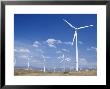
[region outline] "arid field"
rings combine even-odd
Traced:
[[[34,70],[29,70],[19,69],[15,69],[14,71],[14,75],[17,76],[96,76],[97,75],[97,71],[95,70],[81,71],[75,72],[77,71],[69,72],[46,72]]]

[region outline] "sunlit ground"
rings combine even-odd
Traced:
[[[97,76],[97,70],[83,70],[76,72],[77,71],[67,72],[47,72],[46,70],[46,72],[34,70],[30,70],[20,69],[15,69],[14,74],[16,76]]]

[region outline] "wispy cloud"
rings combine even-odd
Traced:
[[[14,52],[18,52],[18,50],[16,49],[14,49]]]
[[[88,61],[84,58],[79,58],[79,65],[84,65],[88,64]]]
[[[72,42],[62,42],[66,45],[72,45]]]
[[[66,42],[65,40],[65,42],[60,40],[52,39],[46,39],[48,40],[43,41],[45,40],[38,42],[40,41],[35,41],[31,43],[19,42],[15,43],[15,49],[14,47],[15,57],[19,66],[20,65],[22,64],[23,66],[28,64],[26,64],[27,62],[27,57],[30,58],[30,63],[31,61],[32,65],[36,67],[40,65],[42,66],[42,64],[44,60],[42,57],[42,55],[44,55],[48,58],[46,58],[47,61],[45,62],[49,62],[46,64],[50,66],[50,63],[51,65],[54,61],[56,65],[60,60],[58,58],[59,55],[65,54],[66,59],[67,58],[66,60],[69,62],[66,62],[71,64],[67,66],[74,65],[72,64],[76,62],[74,62],[75,60],[73,50],[71,50],[71,42]],[[80,65],[84,65],[84,66],[89,64],[90,63],[86,60],[88,59],[83,58],[79,58],[79,63]],[[91,45],[90,49],[87,50],[96,50],[96,48],[92,46]],[[38,45],[35,47],[33,47],[33,45]],[[50,48],[52,47],[54,48],[55,46],[55,49]],[[71,54],[70,52],[72,52],[72,56]],[[70,54],[67,53],[69,52]],[[32,55],[32,59],[31,57]],[[39,63],[41,64],[38,64]]]
[[[83,42],[82,41],[78,41],[79,44],[83,44]]]
[[[63,42],[61,40],[57,40],[57,43],[60,44]]]
[[[91,49],[98,51],[97,50],[97,48],[92,46]]]
[[[49,47],[57,48],[57,45],[62,44],[63,45],[67,45],[72,46],[72,42],[66,42],[59,40],[57,40],[53,38],[50,38],[46,40],[46,44],[47,43]],[[44,41],[43,43],[45,43]]]
[[[37,49],[38,52],[43,53],[45,52],[41,49]]]
[[[19,55],[20,58],[27,59],[29,57],[26,55]]]
[[[29,53],[30,53],[29,49],[25,48],[23,48],[19,50],[20,52]]]
[[[45,41],[47,42],[49,47],[51,47],[56,48],[56,44],[60,44],[63,43],[59,40],[53,39],[54,38],[50,38]]]
[[[35,41],[35,43],[34,41],[32,46],[37,48],[41,45],[39,41]]]
[[[14,49],[15,52],[26,53],[30,53],[30,50],[26,48],[20,48],[18,49]]]
[[[89,48],[87,48],[87,51],[96,51],[97,53],[97,48],[92,46]]]
[[[62,53],[62,51],[56,51],[57,55],[58,54]]]
[[[56,46],[52,44],[48,44],[49,48],[50,47],[56,48]]]
[[[61,51],[68,52],[70,51],[66,49],[62,49],[63,50]]]

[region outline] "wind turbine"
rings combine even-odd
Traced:
[[[44,59],[44,63],[43,64],[44,68],[43,71],[45,72],[46,71],[45,64],[46,60],[44,55],[42,55],[43,59]]]
[[[48,59],[52,57],[47,57],[43,55],[41,55],[44,60],[44,64],[43,62],[44,66],[44,70],[43,68],[44,73],[46,70],[45,63],[47,58]]]
[[[52,67],[53,65],[53,72],[56,72],[56,66],[53,61],[52,65],[53,63]]]
[[[17,49],[14,49],[14,68],[16,65],[16,55]]]
[[[16,65],[16,58],[14,58],[14,68]]]
[[[30,58],[32,58],[32,56],[28,57],[29,56],[25,56],[27,57],[27,70],[31,69],[30,68]]]
[[[54,67],[54,72],[56,72],[56,67]]]
[[[64,54],[61,56],[57,58],[59,59],[63,59],[59,62],[62,63],[64,60],[64,71],[66,71],[66,66],[65,68],[66,61],[70,61],[72,59],[68,58],[65,58]]]
[[[85,26],[77,28],[68,22],[67,20],[63,19],[63,21],[67,23],[72,29],[74,29],[75,32],[73,37],[72,46],[76,37],[76,71],[78,71],[78,51],[77,38],[77,31],[81,29],[87,28],[92,26],[94,25]]]
[[[70,72],[74,71],[72,69],[75,67],[71,66],[70,67]]]
[[[27,57],[28,62],[27,63],[27,69],[29,70],[30,65],[29,61],[29,57]]]
[[[29,66],[30,66],[29,62],[29,58],[27,56],[27,70],[29,70]]]

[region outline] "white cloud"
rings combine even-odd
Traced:
[[[64,42],[65,45],[72,45],[72,42]]]
[[[30,53],[30,50],[26,48],[17,48],[19,49],[14,49],[15,52],[24,53]]]
[[[60,51],[56,51],[57,54],[63,53]]]
[[[79,58],[79,63],[80,65],[84,65],[88,64],[88,61],[84,58]]]
[[[39,46],[35,44],[34,44],[31,46],[38,48]]]
[[[92,49],[88,48],[87,47],[87,51],[90,51]]]
[[[54,39],[48,39],[46,42],[49,44],[55,44],[56,40]]]
[[[20,58],[28,58],[28,56],[26,55],[19,55]]]
[[[19,52],[26,53],[30,53],[29,49],[25,48],[21,48],[20,50],[19,48]]]
[[[14,49],[14,52],[18,52],[18,50],[16,49]]]
[[[33,43],[40,45],[40,42],[36,41]]]
[[[56,46],[51,44],[48,44],[49,48],[50,47],[56,48]]]
[[[39,62],[36,60],[31,60],[31,62]]]
[[[50,59],[52,57],[46,56],[45,57],[46,59]]]
[[[60,44],[63,42],[61,40],[57,40],[57,43]]]
[[[72,42],[64,42],[60,40],[56,40],[56,39],[51,38],[47,40],[46,39],[46,44],[47,42],[49,47],[54,47],[55,49],[57,44],[58,44],[71,45],[72,45]],[[81,42],[80,41],[80,43],[81,43]]]
[[[32,46],[37,48],[41,45],[40,42],[36,41],[35,41]]]
[[[62,49],[63,50],[61,51],[68,52],[70,51],[66,49]]]
[[[63,43],[59,40],[56,40],[51,38],[46,41],[46,42],[50,44],[56,44]]]
[[[38,49],[39,52],[44,53],[44,51],[42,49]]]
[[[91,49],[98,51],[97,50],[97,48],[92,46]]]
[[[25,44],[22,42],[18,44],[15,45],[15,47],[14,51],[16,55],[14,56],[16,56],[16,60],[18,60],[17,63],[19,65],[21,65],[20,62],[23,63],[25,63],[27,59],[28,56],[31,60],[29,61],[33,64],[32,65],[36,67],[40,65],[40,64],[40,62],[42,67],[43,59],[41,55],[44,53],[44,55],[48,56],[46,57],[47,59],[45,60],[49,63],[46,64],[50,66],[51,63],[52,65],[51,61],[52,63],[54,59],[55,64],[56,63],[60,63],[59,62],[61,59],[62,58],[57,56],[60,55],[64,52],[66,53],[66,51],[69,51],[70,53],[69,48],[66,48],[66,49],[62,47],[65,46],[63,47],[70,46],[71,44],[71,42],[62,41],[53,39],[49,40],[49,39],[46,41],[44,42],[46,43],[43,43],[44,41],[40,42],[42,41],[38,42],[38,41],[33,42],[34,44],[39,46],[41,47],[35,48],[32,47],[32,43],[28,44],[25,43]],[[71,55],[65,54],[66,59],[68,62],[69,63],[73,65],[73,63],[76,63],[74,62],[75,60],[73,56],[75,55]],[[88,65],[90,64],[88,59],[88,61],[84,58],[79,58],[79,64],[83,65],[86,66],[84,65]],[[50,45],[49,46],[57,48],[56,47],[57,44],[62,44],[63,46],[61,46],[59,45],[57,50],[56,48],[55,50],[57,51],[49,50],[48,51],[48,47],[46,46]],[[93,47],[89,47],[93,50],[97,49],[96,48],[92,46]],[[53,57],[53,53],[52,55],[50,54],[54,52],[56,52],[56,53]],[[49,42],[48,45],[47,45],[47,42],[48,41]],[[32,58],[30,57],[33,56]],[[48,60],[51,59],[52,59],[52,60]],[[56,59],[57,57],[57,61]],[[39,64],[37,64],[38,62]],[[43,47],[44,46],[46,47]],[[68,57],[70,58],[67,58]]]
[[[78,41],[79,44],[83,44],[83,42],[82,41]]]
[[[59,44],[63,43],[59,40],[56,40],[52,38],[49,39],[45,41],[47,42],[49,47],[53,47],[56,48],[56,46],[54,45]]]
[[[56,40],[54,39],[49,39],[45,42],[47,42],[49,47],[53,47],[56,48],[56,45],[55,47]]]
[[[91,50],[97,51],[97,48],[92,46],[89,48],[87,48],[87,51],[93,51]]]

